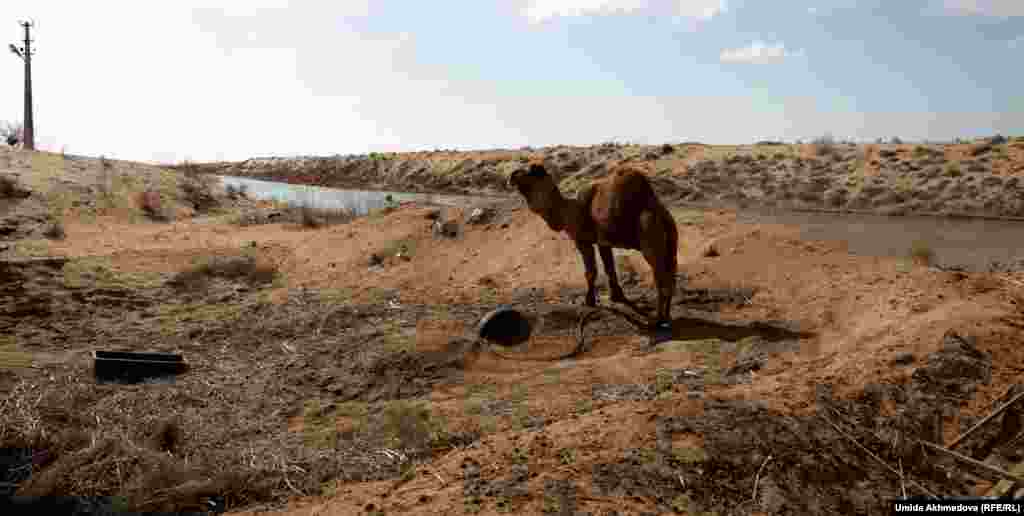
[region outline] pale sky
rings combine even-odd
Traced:
[[[0,36],[5,47],[22,39],[20,19],[36,20],[33,67],[37,148],[141,161],[232,160],[269,156],[355,154],[376,151],[506,148],[562,144],[585,145],[614,141],[644,143],[695,141],[721,145],[831,135],[864,140],[893,137],[942,140],[995,134],[1024,135],[1024,0],[504,0],[338,0],[246,0],[169,2],[36,0],[7,5],[0,16]],[[0,120],[21,121],[23,68],[19,58],[7,51],[0,61]]]

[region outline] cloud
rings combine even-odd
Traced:
[[[944,9],[947,14],[958,15],[968,15],[1003,17],[1024,16],[1024,1],[1018,0],[944,0]]]
[[[660,14],[680,18],[708,20],[728,10],[726,0],[530,0],[521,13],[533,23],[539,23],[560,17],[604,15],[627,15],[642,12],[652,14]]]
[[[783,44],[770,45],[758,40],[754,40],[750,45],[740,48],[725,49],[720,52],[720,61],[724,63],[765,64],[777,63],[782,61],[787,57],[794,57],[803,55],[803,51],[788,51]]]

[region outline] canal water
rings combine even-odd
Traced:
[[[477,196],[430,194],[387,191],[357,190],[349,190],[306,185],[300,185],[232,176],[218,176],[225,187],[244,187],[251,198],[259,200],[272,200],[320,209],[348,209],[359,215],[364,215],[373,210],[387,207],[389,196],[395,203],[411,201],[452,206],[461,206],[474,202],[494,200],[495,198]]]

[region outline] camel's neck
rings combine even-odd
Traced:
[[[538,203],[539,209],[535,210],[553,231],[571,231],[573,224],[575,218],[573,212],[576,208],[574,200],[565,198],[556,188],[555,190],[546,193],[547,198]]]
[[[551,207],[544,212],[540,213],[541,217],[546,221],[550,229],[560,232],[564,231],[572,238],[576,238],[578,232],[582,229],[581,222],[581,218],[584,210],[582,202],[576,199],[562,197],[559,193],[558,199],[546,205]]]

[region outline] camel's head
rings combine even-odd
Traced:
[[[539,163],[531,163],[526,170],[515,170],[509,177],[508,182],[508,186],[516,188],[528,200],[536,193],[543,191],[549,190],[554,184],[553,178],[548,174],[543,164]]]
[[[543,164],[534,161],[526,170],[517,170],[510,175],[508,181],[508,186],[516,188],[525,199],[530,210],[547,220],[552,229],[560,230],[562,225],[558,217],[553,216],[562,209],[561,204],[564,200],[560,193],[553,177],[548,173]]]

